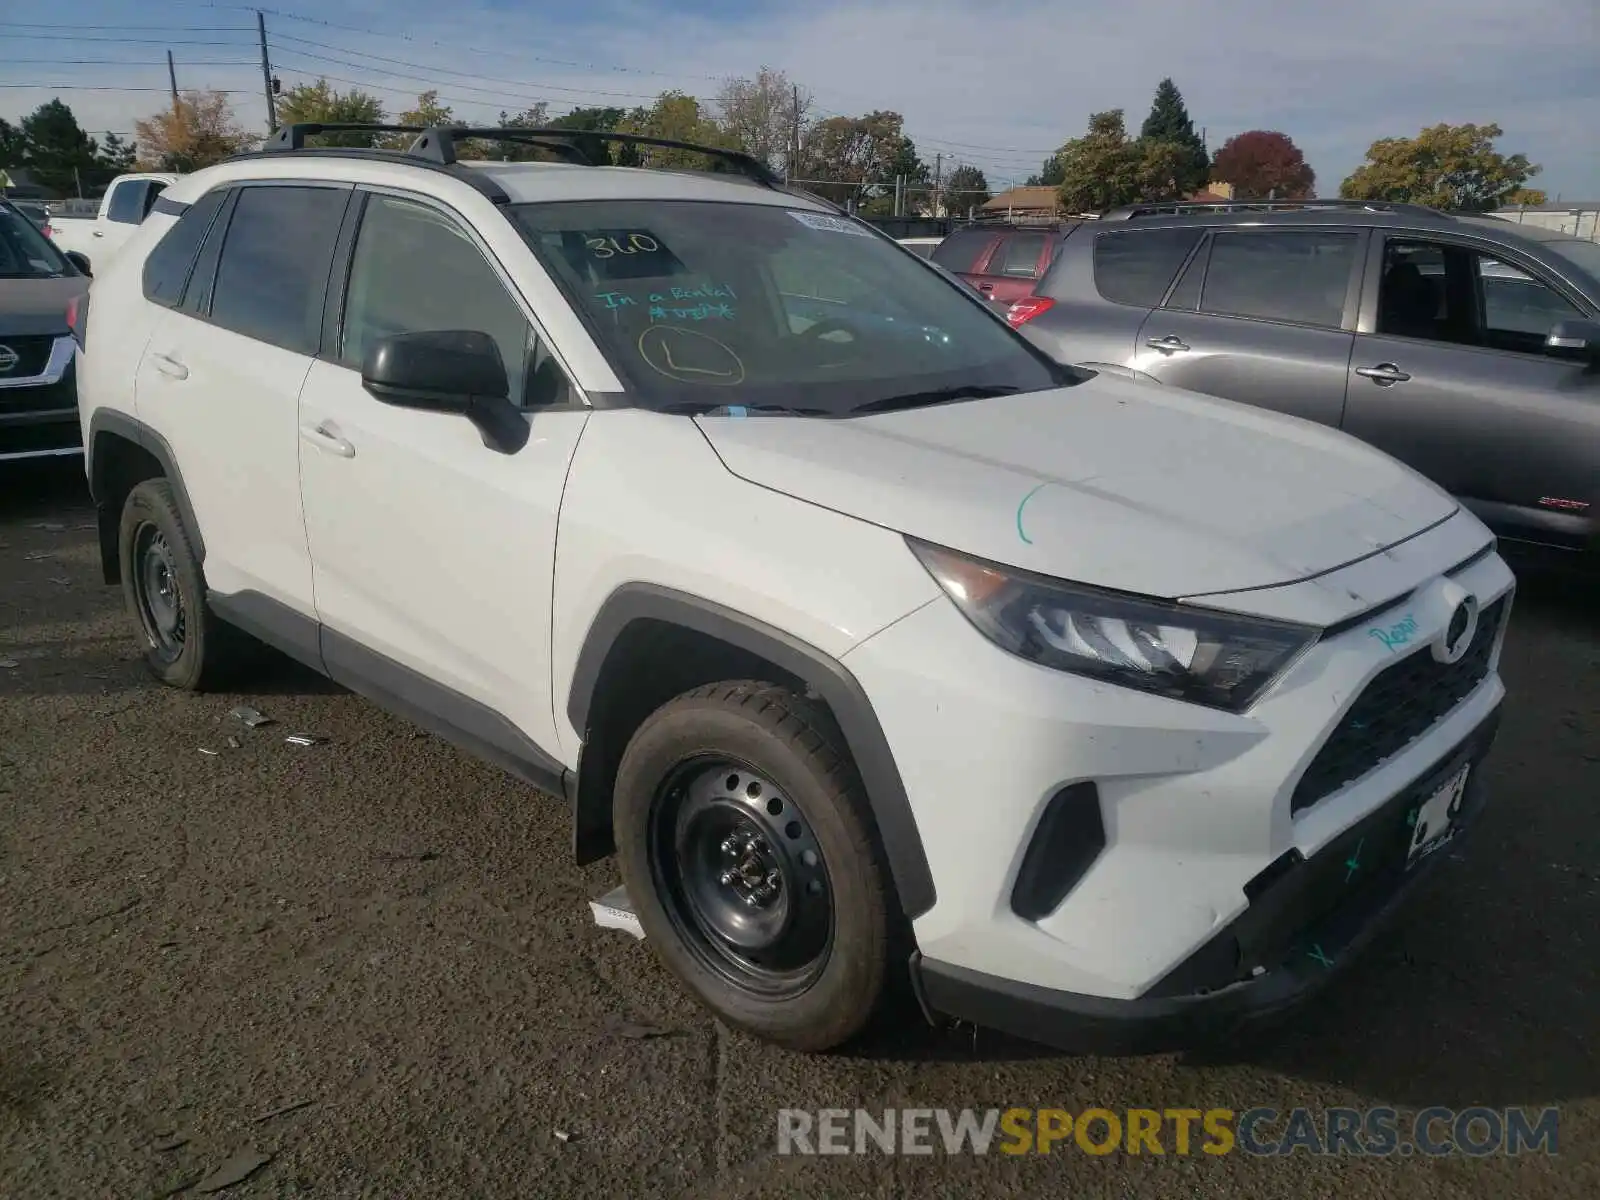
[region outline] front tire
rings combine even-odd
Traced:
[[[151,673],[165,685],[201,692],[218,686],[246,660],[250,646],[246,636],[217,617],[208,606],[202,568],[186,530],[169,482],[162,477],[136,484],[125,501],[119,528],[119,562],[124,596],[144,647],[144,660]]]
[[[615,788],[613,823],[622,874],[643,929],[659,958],[711,1012],[730,1025],[790,1049],[821,1052],[858,1034],[880,1006],[889,972],[892,890],[853,762],[828,712],[784,687],[748,681],[708,685],[670,701],[643,722],[624,753]]]

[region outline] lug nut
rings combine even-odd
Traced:
[[[731,885],[734,881],[736,876],[734,872],[730,870],[722,873],[719,877],[719,881],[722,885],[727,886]]]

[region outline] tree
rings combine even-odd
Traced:
[[[1243,199],[1305,199],[1314,196],[1315,175],[1300,150],[1287,135],[1276,131],[1252,130],[1230,137],[1217,151],[1211,170],[1211,179],[1232,184],[1237,197]]]
[[[943,185],[943,201],[946,212],[951,215],[965,215],[987,202],[992,197],[984,172],[975,167],[963,164],[955,168]]]
[[[538,102],[513,115],[503,111],[499,115],[498,126],[508,131],[546,128],[549,124],[547,105],[543,102]],[[491,157],[504,161],[537,161],[562,160],[559,154],[533,147],[502,142],[498,143],[487,143]]]
[[[452,108],[438,103],[438,93],[435,89],[420,93],[415,107],[399,114],[396,124],[428,128],[455,124],[455,120]],[[378,145],[383,148],[403,150],[409,147],[418,135],[407,133],[400,133],[381,138]]]
[[[617,131],[627,115],[624,109],[616,107],[589,107],[574,109],[564,115],[551,120],[550,127],[577,131],[601,133]],[[638,157],[630,148],[591,137],[575,136],[570,140],[590,162],[600,165],[615,163],[619,165],[637,165]]]
[[[135,143],[126,142],[114,132],[108,132],[99,150],[97,166],[102,170],[113,175],[127,172],[133,169],[137,158],[137,147]]]
[[[895,196],[899,189],[902,212],[917,212],[934,200],[929,184],[932,174],[928,166],[920,157],[912,140],[902,134],[884,147],[885,154],[869,184],[872,195],[863,205],[863,211],[876,215],[894,214]]]
[[[1505,197],[1501,203],[1506,206],[1540,206],[1547,204],[1547,193],[1538,189],[1519,188]]]
[[[13,125],[0,117],[0,169],[9,168],[19,168],[25,165],[26,157],[26,139],[20,127]]]
[[[181,93],[174,110],[164,110],[135,123],[141,162],[147,166],[167,171],[192,172],[251,149],[260,138],[239,127],[226,93],[212,90],[193,90]]]
[[[1449,210],[1488,211],[1498,207],[1543,169],[1520,154],[1505,156],[1494,150],[1493,141],[1504,133],[1497,124],[1452,126],[1442,123],[1422,130],[1416,138],[1384,138],[1374,142],[1368,149],[1365,162],[1340,185],[1342,198],[1416,203]]]
[[[1047,186],[1058,187],[1064,182],[1064,174],[1059,153],[1052,155],[1044,161],[1040,171],[1028,177],[1025,182],[1025,186]]]
[[[897,160],[904,161],[906,148],[901,114],[890,111],[876,111],[860,117],[834,117],[816,122],[807,132],[801,151],[808,189],[837,203],[862,203],[880,194],[886,177],[893,188],[889,164]]]
[[[634,109],[622,122],[622,132],[711,146],[732,148],[731,140],[697,98],[678,91],[669,91],[661,95],[651,107]],[[722,170],[721,164],[693,151],[648,146],[637,148],[638,165],[658,168],[704,170]]]
[[[717,100],[722,127],[736,145],[775,169],[785,169],[793,177],[798,175],[793,146],[808,123],[812,100],[810,93],[793,85],[785,73],[763,66],[754,79],[732,78],[725,81]]]
[[[42,105],[20,122],[24,158],[22,163],[40,186],[61,195],[77,194],[81,186],[80,173],[93,174],[99,151],[97,143],[82,130],[72,110],[57,98]]]
[[[1181,195],[1191,194],[1204,186],[1207,181],[1210,165],[1204,141],[1196,132],[1182,96],[1171,78],[1164,78],[1157,87],[1150,112],[1141,127],[1140,139],[1149,142],[1170,143],[1180,148],[1181,154],[1159,156],[1162,163],[1174,163],[1177,169],[1176,190]]]
[[[1179,179],[1187,163],[1187,150],[1177,143],[1128,138],[1122,109],[1091,114],[1086,135],[1066,143],[1056,155],[1064,175],[1059,192],[1062,204],[1070,212],[1098,212],[1140,200],[1149,201],[1171,198],[1181,191]]]
[[[353,123],[380,124],[386,121],[385,109],[378,98],[355,87],[342,93],[331,86],[325,78],[319,78],[315,83],[298,85],[282,95],[277,101],[277,116],[281,124],[312,123]],[[313,141],[320,145],[366,148],[375,146],[377,135],[355,132],[319,134]]]

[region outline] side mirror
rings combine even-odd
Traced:
[[[397,334],[376,339],[366,350],[362,371],[363,387],[379,401],[399,407],[464,416],[477,427],[487,447],[511,455],[525,446],[530,434],[528,422],[508,398],[507,372],[495,341],[485,333],[467,330],[441,330]]]
[[[1546,353],[1584,359],[1592,363],[1600,363],[1600,322],[1578,319],[1566,319],[1555,324],[1550,330],[1545,341]]]
[[[79,251],[66,251],[65,256],[79,272],[85,276],[92,278],[92,273],[89,259]]]

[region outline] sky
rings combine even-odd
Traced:
[[[325,74],[337,89],[361,85],[397,113],[430,86],[464,119],[488,121],[542,99],[554,116],[576,105],[642,105],[667,88],[714,98],[723,79],[778,68],[813,95],[816,116],[898,110],[924,159],[979,166],[995,189],[1022,182],[1062,141],[1082,133],[1090,112],[1121,107],[1136,132],[1161,77],[1173,77],[1212,149],[1244,129],[1278,129],[1295,139],[1316,172],[1319,193],[1332,196],[1375,138],[1409,136],[1436,122],[1500,124],[1502,152],[1522,152],[1544,169],[1530,184],[1568,200],[1600,201],[1600,1],[1588,0],[1348,0],[1316,5],[1285,0],[1221,0],[1183,5],[1167,0],[835,0],[584,0],[580,3],[473,0],[282,0],[264,10],[270,57],[285,89]],[[71,106],[89,132],[131,135],[134,121],[166,103],[166,50],[174,54],[179,87],[229,88],[241,124],[265,131],[266,115],[253,6],[205,0],[74,0],[57,22],[43,4],[0,8],[0,115],[13,121],[56,95]]]

